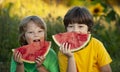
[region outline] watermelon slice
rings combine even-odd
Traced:
[[[41,41],[39,42],[34,42],[28,45],[25,45],[15,49],[12,49],[13,52],[15,52],[19,51],[22,55],[22,59],[24,62],[31,63],[35,63],[35,59],[39,56],[46,56],[49,51],[51,44],[51,42],[47,41]]]
[[[61,33],[53,35],[52,37],[56,44],[59,46],[62,44],[67,42],[67,43],[71,44],[71,48],[70,49],[72,52],[75,51],[79,50],[83,48],[89,43],[91,36],[91,34],[81,34],[73,32],[64,32],[66,33]]]

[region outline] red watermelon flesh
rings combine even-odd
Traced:
[[[46,56],[49,51],[51,44],[51,42],[45,41],[41,41],[39,42],[34,42],[28,45],[25,45],[15,49],[13,49],[13,52],[15,52],[19,51],[22,55],[22,60],[25,62],[31,63],[35,63],[35,59],[39,56]]]
[[[70,47],[71,51],[75,51],[79,50],[83,48],[88,44],[90,40],[91,34],[81,34],[74,32],[64,32],[66,33],[62,33],[56,34],[52,36],[53,38],[53,39],[58,46],[60,46],[60,44],[67,43],[69,43],[71,45],[71,49]]]

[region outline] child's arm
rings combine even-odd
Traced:
[[[109,64],[106,65],[101,67],[100,68],[101,72],[112,72],[111,68]]]
[[[70,49],[70,45],[67,43],[63,43],[60,48],[60,51],[67,56],[68,60],[68,63],[67,72],[77,72],[76,67],[75,61],[74,58],[73,53],[71,53]]]
[[[36,65],[38,72],[50,72],[41,64],[44,62],[45,58],[44,56],[41,56],[37,58],[35,62],[36,62]]]
[[[38,72],[49,72],[45,67],[41,65],[41,66],[37,68]]]
[[[68,65],[67,72],[78,72],[76,70],[75,59],[74,61],[74,56],[72,56],[68,58]]]
[[[24,72],[24,64],[17,64],[16,71],[17,72]]]
[[[97,50],[96,48],[97,53],[97,57],[98,63],[100,67],[100,72],[112,72],[112,70],[110,66],[110,64],[112,61],[112,60],[109,54],[104,46],[102,42],[98,41],[98,43],[96,40]]]
[[[13,54],[14,59],[17,63],[16,72],[24,72],[24,65],[22,60],[21,59],[22,55],[18,52],[17,52]]]

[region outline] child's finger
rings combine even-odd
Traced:
[[[21,58],[21,53],[19,51],[18,55],[18,59],[20,62]]]
[[[21,61],[20,60],[20,54],[19,51],[16,57],[17,62]]]
[[[62,51],[62,43],[60,46],[60,51]]]
[[[22,54],[20,52],[20,59],[22,59]]]
[[[36,59],[37,61],[42,62],[46,59],[45,58],[44,56],[38,56]]]
[[[35,62],[37,65],[41,65],[41,63],[37,60],[35,60]]]
[[[36,61],[36,67],[38,68],[43,64],[41,63],[40,62],[36,60],[35,63]]]
[[[63,52],[63,47],[64,43],[60,45],[60,51]]]
[[[14,52],[14,59],[16,62],[18,54],[19,53],[18,50],[15,54]]]
[[[68,46],[68,50],[70,51],[71,45],[70,43]]]
[[[45,60],[45,56],[41,56],[41,59],[44,60]]]
[[[36,61],[41,62],[43,61],[39,58],[37,58]]]
[[[36,60],[34,61],[38,64],[40,62]]]
[[[63,43],[62,46],[62,51],[64,54],[64,50],[65,48],[64,47],[65,43]]]
[[[68,43],[65,43],[64,47],[65,45],[64,50],[66,53],[68,50]]]
[[[38,61],[41,61],[40,57],[39,56],[35,59]]]

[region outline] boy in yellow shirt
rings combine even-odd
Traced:
[[[100,41],[97,39],[93,37],[92,37],[88,45],[84,48],[83,49],[72,53],[70,50],[70,45],[68,43],[64,43],[60,46],[60,50],[58,54],[60,70],[60,72],[112,72],[110,65],[110,64],[112,61],[112,60],[109,55],[101,41]],[[91,14],[89,12],[85,7],[76,7],[78,6],[74,7],[67,12],[64,18],[64,25],[68,33],[69,32],[75,32],[83,34],[87,34],[92,32],[91,31],[94,21],[93,23],[93,18]]]

